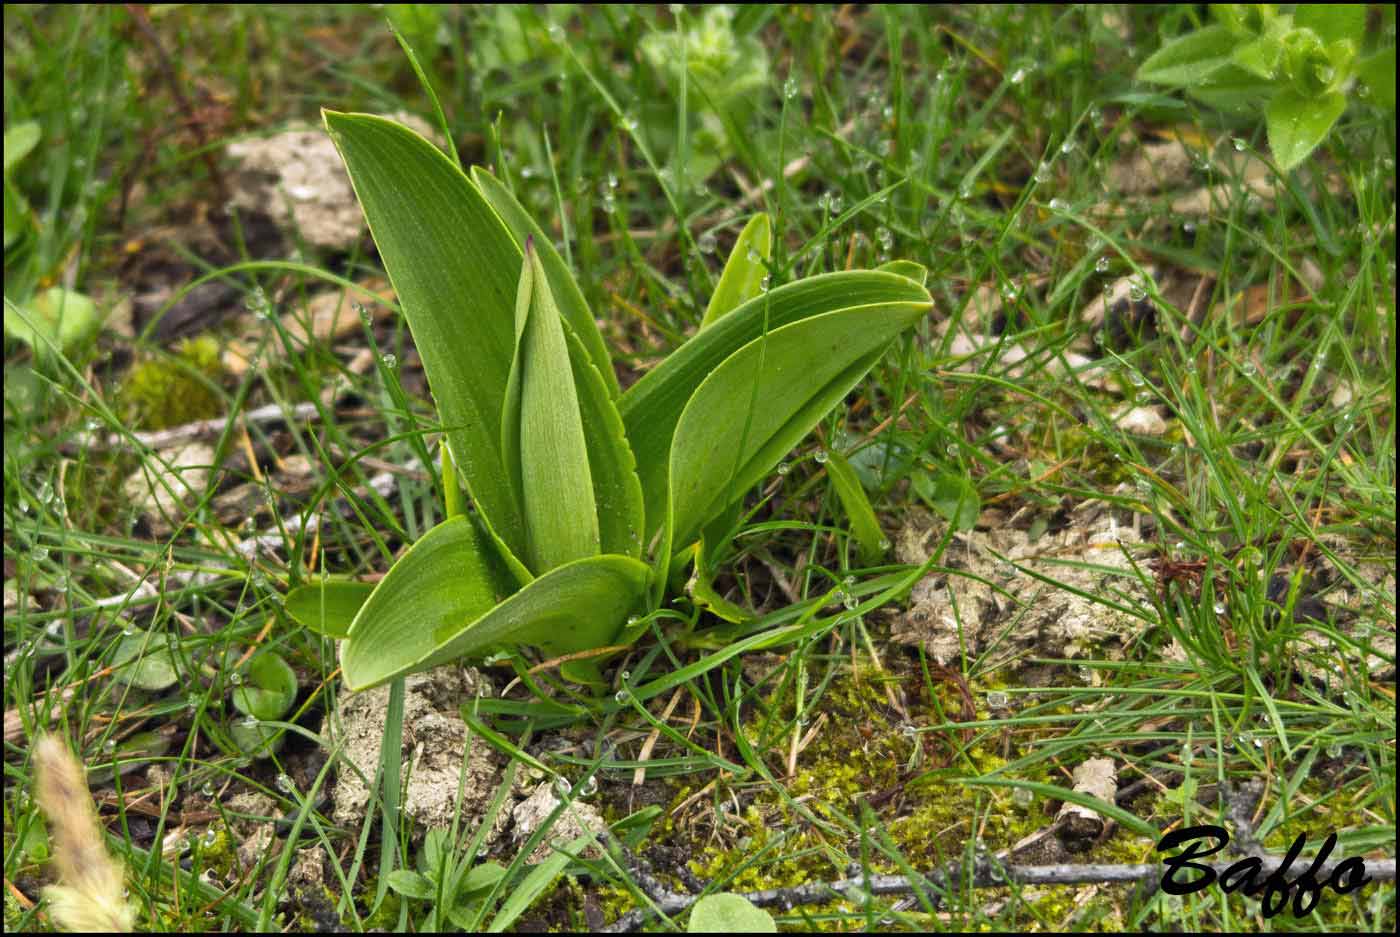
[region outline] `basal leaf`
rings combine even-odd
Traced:
[[[839,452],[829,452],[826,464],[828,475],[850,522],[852,534],[859,545],[861,559],[867,563],[876,563],[886,550],[887,541],[870,502],[853,467]]]
[[[284,610],[297,623],[327,637],[339,639],[348,635],[351,622],[374,589],[375,584],[333,579],[303,585],[289,591],[284,600]]]
[[[926,285],[928,273],[927,267],[914,261],[900,259],[889,261],[880,265],[877,270],[896,274],[915,281],[922,286]]]
[[[447,520],[430,530],[404,553],[378,584],[358,612],[341,647],[341,661],[346,683],[352,690],[360,690],[403,674],[423,668],[441,643],[434,634],[441,629],[462,629],[492,609],[507,588],[491,563],[488,544],[469,517],[461,516]]]
[[[517,558],[523,554],[525,531],[522,510],[507,475],[499,449],[503,397],[514,352],[514,306],[523,253],[506,224],[459,167],[421,136],[394,122],[370,115],[323,111],[326,127],[340,152],[411,331],[456,460],[456,468],[490,529]]]
[[[1231,55],[1237,40],[1225,25],[1213,24],[1169,42],[1143,62],[1135,76],[1138,80],[1174,86],[1190,86],[1203,82],[1219,69],[1230,64]]]
[[[725,360],[696,390],[677,424],[670,460],[670,486],[674,544],[685,546],[711,516],[734,501],[762,477],[859,381],[898,334],[927,314],[927,303],[907,302],[841,309],[785,325],[753,340]]]
[[[737,239],[706,310],[700,328],[704,329],[726,314],[760,294],[762,281],[768,274],[766,263],[771,255],[771,223],[767,213],[757,213],[748,222]]]
[[[699,332],[624,393],[617,404],[634,454],[645,503],[645,537],[649,540],[663,524],[666,501],[668,461],[677,422],[696,389],[724,360],[763,333],[766,326],[771,331],[805,319],[849,307],[866,307],[871,311],[900,312],[918,316],[927,312],[931,305],[928,291],[908,278],[885,272],[851,271],[811,277],[764,293]]]
[[[587,449],[597,515],[601,552],[638,557],[642,552],[643,510],[642,491],[636,472],[636,462],[626,437],[614,398],[610,395],[598,370],[586,354],[579,339],[566,323],[565,333],[570,346],[570,359]]]
[[[506,225],[522,251],[526,238],[532,235],[556,303],[597,369],[611,397],[618,397],[619,389],[609,354],[585,299],[574,277],[550,240],[509,191],[493,174],[479,166],[471,169],[472,180]]]
[[[466,517],[457,517],[439,524],[412,546],[387,573],[356,618],[340,651],[345,683],[356,692],[450,660],[506,645],[523,644],[537,646],[552,654],[564,654],[610,644],[642,597],[649,568],[629,556],[600,555],[579,560],[549,571],[502,601],[498,593],[504,579],[492,567],[486,539]]]
[[[529,240],[518,289],[516,327],[518,344],[508,386],[503,417],[503,451],[508,469],[516,475],[526,527],[525,563],[537,575],[570,561],[599,553],[598,519],[587,449],[564,328],[533,242]]]

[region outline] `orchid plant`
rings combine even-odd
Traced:
[[[930,312],[924,269],[905,260],[885,269],[822,274],[768,289],[771,226],[766,215],[754,216],[739,237],[697,332],[624,393],[583,294],[561,256],[503,183],[479,166],[468,172],[417,133],[382,117],[326,111],[325,126],[339,149],[419,351],[444,431],[443,480],[449,516],[404,552],[377,585],[328,579],[292,589],[285,604],[293,618],[339,639],[345,683],[357,691],[457,658],[522,644],[568,659],[561,671],[572,680],[601,683],[596,650],[626,646],[646,629],[639,615],[660,605],[679,562],[696,554],[691,547],[723,535],[739,502],[873,367],[896,338]]]

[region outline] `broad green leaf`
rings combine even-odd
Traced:
[[[771,254],[771,223],[767,213],[757,213],[748,222],[737,238],[699,327],[703,330],[720,318],[761,293],[763,279],[769,275],[766,264]]]
[[[1395,97],[1396,83],[1396,48],[1392,46],[1358,62],[1357,73],[1369,91],[1372,99],[1378,105],[1394,109],[1396,105]]]
[[[85,295],[59,286],[53,286],[35,295],[21,306],[6,302],[3,315],[3,324],[5,333],[31,346],[40,362],[54,352],[71,353],[95,337],[102,323],[102,317],[94,301]]]
[[[552,654],[564,654],[609,645],[644,592],[649,568],[629,556],[602,555],[582,559],[549,571],[499,603],[495,588],[502,578],[491,569],[486,541],[465,516],[440,523],[410,548],[389,571],[359,613],[340,652],[346,685],[357,691],[451,660],[508,644],[535,645]]]
[[[586,354],[579,339],[566,323],[565,331],[570,347],[570,359],[588,453],[599,532],[601,552],[637,557],[642,553],[642,534],[644,525],[642,491],[636,472],[636,461],[626,438],[615,400],[609,393],[602,376]]]
[[[579,339],[604,382],[610,397],[616,398],[620,391],[609,353],[586,301],[576,281],[550,240],[509,191],[493,174],[479,166],[471,169],[472,180],[506,225],[522,251],[526,238],[532,235],[555,300],[573,332]]]
[[[1293,14],[1293,26],[1311,28],[1324,42],[1329,43],[1339,40],[1349,40],[1359,46],[1365,37],[1365,28],[1367,12],[1365,4],[1327,4],[1298,4]]]
[[[789,324],[758,337],[724,360],[691,396],[677,424],[670,460],[670,479],[673,544],[685,546],[709,518],[740,497],[769,471],[865,374],[899,333],[925,316],[928,306],[919,303],[895,303],[842,309]]]
[[[926,285],[928,273],[927,267],[914,261],[900,259],[889,261],[876,268],[877,270],[896,274],[915,281],[922,286]]]
[[[1290,87],[1279,92],[1270,103],[1266,112],[1269,146],[1281,172],[1286,172],[1301,163],[1322,141],[1346,107],[1346,99],[1341,92],[1332,92],[1317,98],[1307,98]]]
[[[687,929],[688,933],[777,933],[777,925],[771,914],[741,895],[725,892],[705,896],[698,900],[691,909]]]
[[[341,645],[341,658],[346,684],[356,691],[428,665],[416,666],[430,658],[441,643],[433,636],[440,627],[461,629],[493,609],[504,586],[491,564],[486,543],[469,517],[459,516],[435,526],[407,550],[375,587],[350,626],[348,639]]]
[[[338,639],[346,637],[354,617],[375,588],[374,584],[343,580],[329,579],[323,583],[317,582],[300,586],[287,593],[283,607],[287,614],[299,624],[325,636]]]
[[[887,546],[887,541],[869,500],[853,467],[841,454],[833,451],[828,453],[826,465],[829,476],[850,522],[852,533],[859,545],[861,559],[869,565],[879,561]]]
[[[6,174],[35,148],[41,137],[41,128],[37,121],[27,121],[5,131],[3,138],[3,172]]]
[[[388,880],[389,887],[404,897],[423,900],[432,899],[436,896],[436,887],[428,878],[416,871],[400,868],[389,873]]]
[[[515,350],[514,309],[523,252],[503,220],[461,169],[427,140],[395,122],[371,115],[322,111],[326,126],[340,153],[413,336],[454,455],[457,470],[491,532],[514,557],[523,557],[525,534],[523,514],[499,450],[504,394]]]
[[[1258,77],[1239,67],[1232,64],[1214,73],[1206,83],[1186,89],[1188,94],[1214,108],[1241,113],[1258,111],[1275,91],[1275,83]]]
[[[662,525],[666,503],[668,462],[677,422],[696,389],[724,360],[764,332],[831,311],[860,306],[872,312],[901,310],[922,315],[932,307],[928,291],[906,277],[876,271],[850,271],[811,277],[764,293],[699,332],[621,395],[618,406],[634,456],[645,502],[645,536],[648,541]]]
[[[1231,58],[1233,64],[1262,79],[1271,80],[1275,77],[1283,52],[1283,46],[1275,36],[1267,35],[1238,46],[1233,50]]]
[[[1213,24],[1169,42],[1143,62],[1136,74],[1137,80],[1180,87],[1201,84],[1216,71],[1228,65],[1237,40],[1228,28],[1221,24]]]
[[[4,226],[4,247],[7,249],[21,238],[31,225],[30,211],[27,201],[22,194],[11,182],[7,175],[3,181],[4,204],[3,208]]]
[[[507,869],[498,862],[491,860],[487,860],[473,866],[466,874],[461,883],[459,890],[459,894],[470,894],[482,892],[494,886],[506,873]]]
[[[599,553],[599,531],[588,454],[564,328],[532,239],[527,241],[516,306],[517,347],[507,386],[502,421],[502,453],[520,496],[526,527],[524,562],[537,576],[562,564]]]
[[[250,661],[244,683],[233,690],[232,698],[236,709],[245,714],[264,721],[281,719],[292,707],[298,692],[296,674],[279,654],[266,650],[259,653]]]

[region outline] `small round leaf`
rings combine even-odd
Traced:
[[[740,895],[729,893],[720,893],[702,898],[692,907],[687,932],[748,933],[777,933],[776,923],[770,914]]]

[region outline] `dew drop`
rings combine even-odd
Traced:
[[[1054,212],[1064,212],[1068,210],[1069,206],[1067,202],[1064,199],[1057,197],[1050,199],[1049,206],[1050,210]]]
[[[1146,299],[1147,295],[1147,290],[1139,283],[1134,282],[1129,288],[1128,295],[1131,300],[1135,302],[1140,302]]]
[[[859,604],[859,599],[854,595],[847,593],[843,601],[844,608],[848,610],[854,610]]]
[[[818,464],[822,464],[826,463],[829,457],[827,451],[824,449],[818,449],[814,455],[814,459]]]
[[[1061,145],[1059,149],[1060,153],[1064,155],[1072,154],[1075,150],[1077,145],[1073,138],[1067,138]]]
[[[1003,709],[1007,707],[1009,703],[1008,695],[1004,692],[1000,691],[988,691],[986,695],[987,704],[990,708],[997,709]]]
[[[1231,140],[1233,148],[1236,152],[1244,152],[1247,146],[1246,142],[1241,138],[1236,137]]]
[[[780,462],[776,468],[777,475],[783,476],[787,475],[791,470],[791,466],[785,462]]]
[[[1013,72],[1009,78],[1010,82],[1014,85],[1019,85],[1024,81],[1028,74],[1028,70],[1024,67],[1020,67]]]
[[[295,790],[295,784],[290,776],[284,773],[279,773],[276,779],[276,786],[285,793],[290,793]]]
[[[1218,615],[1223,615],[1226,611],[1226,607],[1223,602],[1216,601],[1213,606],[1213,611]]]
[[[585,797],[593,795],[597,792],[599,785],[596,776],[589,776],[581,785],[579,791],[579,795]]]
[[[1107,274],[1111,267],[1111,262],[1109,258],[1105,256],[1100,256],[1095,263],[1095,269],[1098,274]]]
[[[707,232],[700,235],[697,241],[697,246],[702,253],[711,254],[715,252],[717,248],[717,239],[713,232]]]
[[[783,97],[789,100],[795,99],[799,92],[799,84],[794,76],[789,76],[785,81],[783,87]]]
[[[389,370],[395,370],[398,364],[396,356],[392,353],[387,353],[382,356],[381,360],[385,368]]]
[[[626,704],[630,702],[632,697],[630,692],[626,689],[621,689],[616,692],[614,697],[617,703],[622,704]]]

